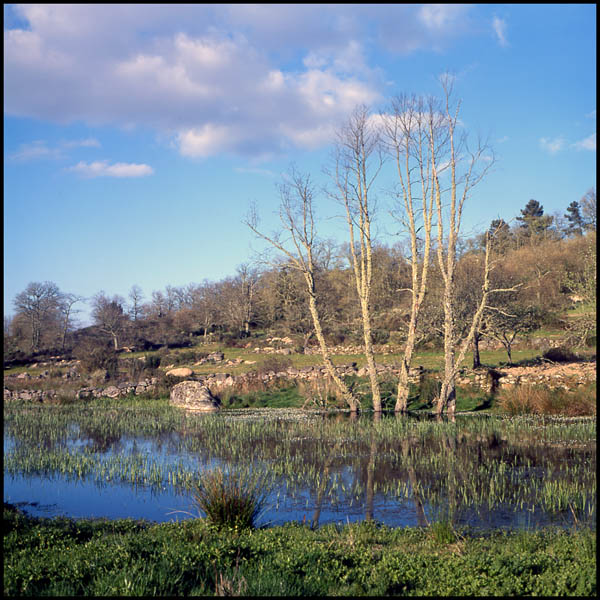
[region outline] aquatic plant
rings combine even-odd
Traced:
[[[244,528],[253,528],[258,517],[263,508],[267,493],[266,489],[262,480],[251,475],[248,471],[232,470],[226,471],[220,468],[202,474],[200,478],[193,486],[192,496],[197,506],[214,525],[221,527]]]

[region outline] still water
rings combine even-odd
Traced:
[[[4,449],[4,500],[36,516],[65,516],[79,518],[133,518],[159,522],[183,520],[200,516],[186,482],[215,467],[245,469],[262,475],[268,493],[258,525],[269,526],[296,520],[310,524],[344,523],[370,519],[395,527],[425,526],[438,519],[450,519],[455,526],[467,525],[477,529],[530,529],[548,525],[595,524],[595,442],[564,439],[581,437],[581,427],[563,434],[553,426],[528,425],[528,444],[510,443],[514,425],[474,425],[473,417],[466,423],[433,425],[417,421],[334,423],[331,419],[279,420],[273,423],[227,419],[221,415],[171,422],[152,435],[136,431],[137,424],[103,427],[86,415],[63,413],[51,435],[38,421],[27,422],[5,412]],[[589,425],[584,437],[591,438]]]

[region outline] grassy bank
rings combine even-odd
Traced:
[[[342,527],[330,525],[315,530],[295,524],[263,529],[219,530],[200,519],[180,523],[158,524],[130,521],[76,521],[64,519],[34,519],[6,506],[4,510],[4,595],[13,595],[414,595],[565,595],[594,596],[596,592],[596,533],[588,530],[496,533],[486,537],[455,533],[450,527],[393,529],[366,522]]]

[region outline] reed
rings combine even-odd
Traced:
[[[219,527],[242,528],[254,528],[258,517],[263,508],[267,493],[262,480],[251,475],[248,471],[215,469],[202,475],[193,488],[192,496],[197,506],[213,524]]]
[[[596,485],[595,456],[596,425],[594,419],[545,417],[483,418],[457,418],[456,423],[387,417],[376,423],[369,419],[331,419],[315,413],[270,410],[242,411],[212,415],[186,415],[172,409],[166,400],[134,403],[114,400],[75,406],[13,406],[4,408],[5,445],[4,466],[6,475],[37,475],[87,479],[103,485],[121,482],[161,489],[168,487],[185,496],[197,488],[198,474],[220,464],[222,471],[262,478],[262,490],[274,490],[278,502],[303,497],[315,498],[320,489],[332,506],[345,506],[363,502],[369,484],[375,493],[400,502],[418,499],[430,509],[451,503],[455,508],[495,509],[501,507],[522,510],[536,506],[546,512],[560,514],[572,509],[579,519],[593,516]]]

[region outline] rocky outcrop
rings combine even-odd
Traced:
[[[197,381],[185,381],[176,385],[171,389],[170,396],[170,401],[173,405],[189,411],[198,412],[217,412],[220,408],[220,401],[212,395],[208,387]]]

